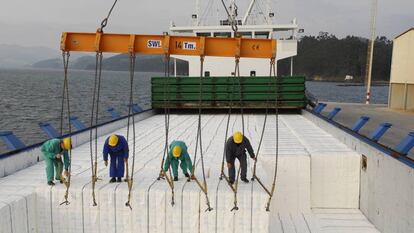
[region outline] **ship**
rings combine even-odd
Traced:
[[[234,70],[234,58],[206,57],[206,65],[203,70],[197,55],[182,58],[184,51],[173,47],[173,58],[188,59],[190,77],[169,76],[152,78],[152,108],[148,110],[130,107],[130,115],[120,116],[111,111],[114,117],[112,121],[87,127],[59,137],[72,137],[70,182],[53,186],[46,186],[40,144],[22,147],[17,139],[9,133],[2,134],[16,150],[0,155],[0,232],[9,233],[119,232],[130,233],[140,232],[155,233],[167,232],[264,233],[315,233],[319,232],[368,233],[414,233],[414,161],[405,155],[413,146],[414,134],[409,136],[395,148],[389,148],[377,142],[387,128],[381,128],[371,138],[358,133],[368,120],[362,116],[351,129],[332,120],[341,111],[336,108],[327,115],[321,114],[326,104],[313,100],[312,105],[305,95],[305,76],[282,76],[267,73],[273,64],[264,58],[241,58],[240,66],[247,66],[237,74]],[[165,41],[188,42],[190,53],[203,44],[207,46],[225,44],[253,53],[250,48],[242,47],[256,38],[236,38],[228,34],[231,27],[224,22],[216,27],[198,25],[190,27],[171,27],[173,33],[190,33],[196,36],[141,36],[97,33],[64,33],[62,37],[62,50],[115,51],[135,52],[158,51],[165,54]],[[248,159],[248,175],[251,182],[236,182],[235,186],[228,182],[223,164],[224,145],[228,137],[235,131],[242,131],[250,140],[256,153],[257,163]],[[102,148],[107,137],[112,134],[127,135],[130,147],[129,172],[128,182],[108,183],[108,169],[101,159],[93,160],[94,155],[101,155],[100,149],[94,152],[93,147]],[[188,180],[180,174],[179,180],[172,182],[168,173],[165,180],[160,178],[160,166],[167,144],[174,140],[182,140],[187,143],[190,155],[196,156],[194,175],[199,180]],[[251,33],[252,37],[265,30],[267,39],[254,41],[262,46],[276,45],[269,38],[276,30],[299,30],[295,22],[285,27],[278,25],[247,25],[242,22],[238,25],[240,32]],[[274,66],[277,60],[296,55],[297,41],[294,35],[290,40],[280,41],[274,50],[283,53],[278,57],[270,53]],[[41,124],[42,129],[52,137],[57,134],[51,125]],[[219,56],[223,50],[200,50]],[[226,33],[227,38],[213,37],[217,32]],[[228,10],[235,9],[235,1],[232,1]],[[196,33],[210,33],[208,37]],[[70,122],[77,125],[76,118]],[[199,14],[193,17],[197,21]]]

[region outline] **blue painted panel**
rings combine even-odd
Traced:
[[[410,150],[414,147],[414,132],[412,132],[408,134],[408,135],[401,143],[396,146],[395,150],[400,153],[404,155],[407,155]]]
[[[314,112],[320,114],[322,111],[327,105],[328,104],[322,103],[318,103],[318,105],[314,108]]]
[[[311,111],[307,110],[305,110],[311,113],[315,116],[327,122],[337,128],[340,129],[356,138],[369,145],[384,153],[414,169],[414,160],[406,156],[400,156],[400,153],[395,150],[392,149],[370,139],[353,131],[345,126],[342,125],[334,121],[330,121],[324,117]]]
[[[81,122],[80,121],[78,118],[79,117],[72,116],[74,117],[70,117],[70,121],[74,126],[77,130],[82,130],[86,128],[86,126]]]
[[[351,130],[355,132],[359,132],[360,129],[367,123],[370,118],[366,116],[361,116],[358,120],[353,126],[351,129]]]
[[[49,138],[55,138],[59,137],[59,133],[57,131],[50,123],[44,122],[40,122],[39,125],[40,128],[47,134]]]
[[[25,147],[25,145],[19,138],[14,135],[12,131],[0,131],[0,137],[6,144],[9,149],[12,150],[20,149]]]
[[[376,142],[384,135],[387,130],[391,128],[392,124],[388,123],[383,123],[379,125],[374,132],[373,131],[369,137],[370,138],[374,141]]]
[[[329,120],[333,120],[333,119],[341,110],[341,108],[335,108],[329,113],[328,118]]]
[[[139,113],[143,111],[143,109],[137,104],[132,104],[132,112],[135,113]],[[128,108],[130,105],[127,105]]]
[[[112,118],[115,119],[117,119],[121,117],[121,115],[117,112],[116,112],[114,108],[110,107],[107,109],[107,113],[108,112],[110,113]]]

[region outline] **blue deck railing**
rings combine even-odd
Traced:
[[[392,126],[392,124],[386,122],[381,124],[372,132],[367,136],[360,134],[359,132],[366,124],[370,118],[366,116],[361,116],[354,124],[351,128],[349,128],[333,120],[333,118],[340,112],[339,108],[334,108],[326,117],[321,111],[328,105],[324,103],[319,103],[311,110],[307,111],[339,128],[361,140],[385,153],[401,161],[414,168],[414,159],[407,157],[408,154],[411,149],[414,148],[414,132],[410,132],[399,144],[392,148],[380,143],[379,141],[386,133]]]
[[[72,136],[79,134],[94,128],[104,126],[127,118],[129,116],[125,116],[117,115],[120,117],[113,117],[109,122],[100,123],[95,126],[91,127],[85,127],[76,117],[70,120],[77,130],[70,134],[66,134],[61,137],[59,137],[59,133],[57,131],[50,123],[44,122],[39,123],[39,127],[47,134],[48,138],[61,138]],[[4,158],[29,150],[36,148],[42,145],[44,141],[27,146],[16,136],[10,131],[0,131],[0,138],[7,146],[11,150],[5,153],[0,154],[0,159]],[[152,108],[147,110],[143,110],[140,112],[135,113],[135,110],[130,116],[138,115],[145,112],[152,111]],[[77,121],[79,122],[74,122],[73,120]]]

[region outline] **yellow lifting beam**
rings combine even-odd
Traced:
[[[231,57],[262,58],[275,58],[276,55],[277,41],[269,39],[235,38],[202,37],[188,36],[152,35],[117,34],[105,33],[100,32],[92,33],[64,32],[61,38],[61,50],[67,52],[71,51],[82,52],[128,53],[145,54],[183,55],[194,56],[208,56]]]

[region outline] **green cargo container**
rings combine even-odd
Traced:
[[[239,79],[241,84],[249,84],[247,85],[256,84],[265,84],[265,85],[277,83],[284,84],[304,84],[305,80],[305,76],[284,76],[275,78],[273,77],[252,77],[202,77],[202,84],[210,85],[217,84],[232,85],[230,84],[239,85]],[[169,84],[188,85],[192,84],[199,85],[200,81],[200,77],[152,77],[152,84]]]
[[[205,77],[201,78],[202,87],[201,98],[201,106],[200,103],[200,77],[153,77],[151,81],[152,83],[152,107],[156,109],[165,107],[172,108],[228,108],[231,106],[234,108],[260,108],[275,107],[277,101],[279,108],[296,109],[300,109],[305,107],[305,77],[301,76],[285,76],[281,77]]]
[[[288,84],[279,86],[271,85],[241,85],[241,92],[256,93],[266,93],[275,92],[277,88],[278,93],[291,92],[304,92],[306,87],[302,84]],[[165,91],[171,93],[194,93],[196,89],[198,93],[201,87],[198,85],[162,85],[152,84],[152,93],[163,93],[165,89]],[[240,85],[202,85],[202,92],[226,93],[230,93],[232,92],[236,93],[240,91]]]
[[[163,101],[153,101],[151,106],[155,109],[161,109],[167,107],[167,108],[182,109],[196,109],[200,106],[198,101],[169,101],[164,103]],[[232,108],[240,108],[240,102],[236,101],[237,102],[221,101],[203,101],[200,108],[207,109],[228,109],[231,103]],[[265,102],[249,101],[245,101],[241,104],[243,104],[243,108],[256,109],[275,108],[275,102]],[[278,105],[279,109],[303,109],[306,105],[304,101],[278,101]]]
[[[277,94],[271,93],[273,94],[259,93],[244,93],[241,95],[238,93],[230,94],[232,93],[218,93],[204,92],[201,97],[202,101],[231,101],[229,100],[238,101],[241,99],[243,101],[275,101],[276,99],[285,100],[304,100],[304,93],[289,93]],[[200,93],[171,93],[167,94],[161,93],[153,93],[152,99],[155,101],[173,100],[182,101],[198,101],[200,98]]]

